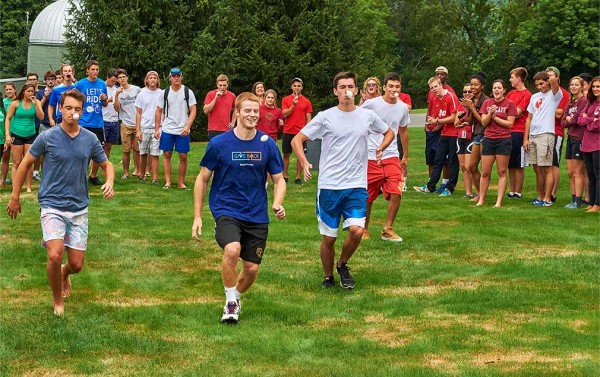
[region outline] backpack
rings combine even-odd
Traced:
[[[164,103],[163,105],[165,113],[165,117],[169,116],[168,115],[168,95],[170,91],[170,86],[168,86],[164,91]],[[184,86],[184,95],[187,106],[188,117],[190,113],[189,106],[189,88],[186,86]]]

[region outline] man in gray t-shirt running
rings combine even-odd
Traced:
[[[82,114],[85,97],[80,91],[73,89],[61,94],[60,105],[63,118],[59,127],[54,127],[39,135],[25,156],[13,180],[13,188],[7,210],[8,215],[14,220],[21,211],[20,193],[25,177],[29,169],[35,162],[44,159],[42,172],[45,179],[41,181],[38,198],[41,209],[41,221],[43,233],[42,246],[46,248],[48,256],[47,272],[54,302],[54,314],[60,316],[64,315],[64,306],[63,297],[70,297],[71,289],[70,275],[78,273],[83,266],[85,251],[87,246],[88,221],[87,216],[89,200],[87,181],[87,169],[91,159],[103,169],[106,179],[101,188],[105,198],[110,199],[113,195],[114,170],[96,136],[91,132],[79,126],[78,121]],[[67,254],[67,263],[62,264],[63,252],[66,248]]]

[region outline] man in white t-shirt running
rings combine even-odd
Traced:
[[[366,220],[362,239],[369,239],[369,232],[368,227],[373,203],[382,192],[388,201],[387,214],[381,237],[384,241],[401,242],[402,238],[393,230],[393,224],[399,209],[404,183],[404,173],[406,169],[408,158],[408,135],[407,126],[410,122],[408,106],[398,98],[401,88],[401,79],[397,73],[388,73],[384,79],[384,95],[365,101],[361,107],[372,110],[390,127],[401,143],[403,152],[401,161],[399,157],[398,142],[393,142],[384,150],[380,163],[376,159],[376,149],[381,143],[383,136],[377,133],[370,133],[368,144],[368,195]]]
[[[294,137],[291,144],[302,167],[305,182],[312,177],[310,170],[312,165],[308,162],[302,144],[308,140],[322,139],[316,209],[320,233],[322,237],[320,251],[323,270],[325,278],[322,284],[323,288],[332,288],[335,284],[333,274],[335,252],[334,247],[341,217],[343,217],[343,229],[348,229],[349,233],[343,244],[341,254],[336,264],[336,269],[341,279],[340,283],[343,288],[350,289],[355,285],[354,279],[349,270],[347,263],[360,244],[365,223],[367,200],[367,182],[368,142],[369,132],[384,134],[382,142],[376,149],[375,156],[377,161],[381,160],[384,151],[394,139],[394,133],[374,112],[355,105],[354,98],[357,93],[356,74],[349,72],[341,72],[336,75],[333,82],[333,92],[338,98],[338,106],[321,112]]]

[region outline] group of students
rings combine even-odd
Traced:
[[[430,194],[437,192],[441,196],[451,196],[457,184],[459,171],[462,170],[466,197],[483,207],[489,189],[492,167],[495,162],[498,178],[498,191],[495,207],[501,207],[508,186],[508,198],[521,199],[524,179],[524,168],[531,164],[535,173],[537,196],[530,204],[543,207],[552,206],[556,200],[560,174],[559,168],[566,128],[569,137],[565,144],[568,173],[570,179],[571,199],[566,208],[580,208],[586,204],[588,212],[600,212],[600,167],[598,161],[600,150],[597,103],[600,90],[594,89],[600,79],[584,73],[570,79],[567,91],[559,86],[560,71],[554,66],[533,75],[533,79],[538,92],[533,95],[524,85],[529,72],[521,66],[510,71],[510,92],[505,81],[498,79],[493,81],[489,99],[484,93],[486,75],[482,72],[473,75],[469,83],[465,84],[460,99],[447,83],[448,71],[444,66],[436,68],[436,75],[428,81],[430,90],[425,130],[426,136],[426,161],[430,172],[428,184],[413,187],[417,191]],[[444,178],[440,186],[436,188],[442,174]]]

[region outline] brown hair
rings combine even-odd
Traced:
[[[355,87],[357,84],[357,76],[355,73],[346,71],[347,72],[340,72],[334,77],[333,84],[333,88],[337,88],[338,81],[342,79],[352,79],[354,82]]]
[[[510,74],[514,75],[519,78],[524,82],[526,79],[528,75],[526,68],[522,67],[518,67],[513,69],[510,71]]]
[[[85,96],[83,93],[76,89],[66,90],[61,96],[60,99],[60,105],[63,106],[66,97],[71,97],[79,101],[83,105],[85,101]]]

